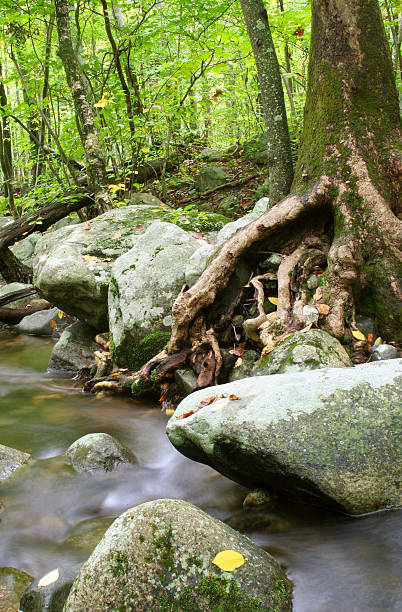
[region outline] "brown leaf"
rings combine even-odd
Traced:
[[[229,395],[229,400],[241,400],[241,398],[233,394]]]
[[[239,346],[234,348],[229,351],[231,354],[239,357],[243,355],[245,351],[245,343],[241,343]]]
[[[134,226],[134,230],[139,231],[141,231],[145,229],[145,225],[141,224]]]
[[[121,233],[119,232],[115,234],[110,238],[113,240],[119,239],[121,237]]]
[[[198,407],[201,408],[211,404],[212,403],[216,400],[218,396],[211,396],[201,401]]]
[[[177,419],[183,419],[188,417],[196,413],[198,411],[196,410],[191,410],[187,412],[182,414],[183,415],[178,416]]]
[[[323,315],[327,315],[329,312],[330,308],[327,304],[319,303],[320,304],[315,304],[315,306],[320,314]]]
[[[86,221],[83,227],[84,230],[90,230],[91,228],[91,223],[88,221]]]
[[[118,224],[117,229],[124,229],[124,225],[119,225]]]
[[[318,301],[322,299],[323,295],[322,289],[319,287],[318,287],[313,297],[315,301]]]
[[[58,328],[57,327],[57,323],[53,320],[52,319],[49,323],[50,326],[54,329]]]

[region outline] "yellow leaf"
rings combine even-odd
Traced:
[[[174,414],[175,410],[176,409],[170,408],[166,408],[165,413],[168,416],[172,416]]]
[[[245,560],[242,554],[232,550],[225,550],[218,553],[215,557],[212,562],[214,564],[224,571],[229,572],[233,571],[244,564]]]
[[[63,311],[59,310],[58,313],[58,318],[61,319],[62,319],[64,314]]]
[[[276,297],[268,297],[268,301],[275,305],[279,304],[278,303],[278,298]]]
[[[107,103],[111,102],[112,101],[105,98],[101,98],[99,101],[94,104],[94,107],[97,108],[104,108]]]
[[[117,233],[112,236],[112,240],[115,240],[120,238],[121,237],[121,233]]]
[[[357,330],[352,330],[352,335],[357,339],[362,341],[366,340],[366,338],[364,334],[361,331]]]
[[[268,345],[264,347],[261,354],[262,357],[270,353],[275,347],[270,345]]]
[[[120,202],[117,202],[116,206],[121,207],[119,206],[124,206],[127,204],[123,201],[118,201]]]
[[[380,337],[379,337],[375,340],[374,345],[382,344],[383,343],[383,339]]]
[[[83,258],[86,261],[93,261],[98,262],[100,261],[98,257],[89,255],[84,255]]]
[[[56,569],[48,573],[39,580],[38,584],[38,588],[51,584],[57,580],[58,580],[59,576],[59,571],[60,570]]]
[[[115,372],[113,372],[109,375],[112,376],[118,376],[122,373],[119,371]]]
[[[234,366],[234,368],[237,368],[241,366],[243,362],[244,361],[240,358],[242,357],[238,357],[238,358],[235,363]]]

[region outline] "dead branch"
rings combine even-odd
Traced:
[[[233,187],[244,184],[255,178],[259,176],[259,173],[255,173],[255,174],[244,177],[236,181],[231,181],[205,191],[195,196],[195,195],[180,200],[180,205],[191,201],[195,199],[203,198],[208,196],[213,193],[231,187]]]
[[[23,289],[11,292],[5,295],[0,297],[0,307],[2,307],[9,303],[11,303],[20,299],[27,297],[36,293],[36,289],[32,287]]]

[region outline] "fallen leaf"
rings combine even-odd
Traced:
[[[84,230],[90,230],[91,228],[91,223],[88,221],[86,221],[83,227]]]
[[[362,341],[366,340],[366,338],[364,334],[361,331],[357,330],[352,330],[352,335],[357,339]]]
[[[124,225],[119,225],[118,224],[117,229],[124,229]]]
[[[264,347],[261,353],[261,355],[262,357],[270,353],[275,347],[270,345],[268,345]]]
[[[120,371],[114,372],[109,375],[114,377],[117,376],[118,376],[122,373]]]
[[[201,401],[198,407],[201,408],[205,406],[209,405],[214,402],[217,398],[217,396],[211,396]]]
[[[119,233],[117,233],[112,236],[112,240],[115,240],[120,238],[121,237],[121,233],[117,232]]]
[[[94,256],[86,255],[84,255],[83,259],[86,261],[93,261],[98,262],[100,261],[98,257]]]
[[[268,301],[275,305],[279,304],[278,303],[278,298],[276,297],[268,297]]]
[[[174,408],[166,408],[165,413],[168,416],[172,416],[174,414],[175,410]]]
[[[196,410],[191,410],[187,412],[182,414],[183,415],[178,416],[177,419],[183,419],[188,417],[196,413],[198,411]]]
[[[238,357],[238,358],[235,363],[234,366],[234,368],[237,368],[241,366],[243,362],[244,361],[240,358],[242,357]]]
[[[222,570],[230,572],[233,571],[244,564],[245,560],[242,554],[232,550],[225,550],[218,553],[215,557],[212,562],[214,564]]]
[[[204,239],[204,237],[202,233],[200,232],[193,232],[192,235],[194,238],[199,239]]]
[[[234,348],[229,351],[232,355],[239,356],[239,357],[243,355],[245,351],[245,343],[241,343],[239,346]]]
[[[229,400],[241,400],[241,398],[233,394],[229,395]]]
[[[368,342],[372,344],[374,339],[374,335],[372,333],[368,333],[367,338]]]
[[[317,302],[322,299],[323,295],[322,289],[319,287],[318,287],[313,297],[316,302],[317,300]]]
[[[59,310],[58,313],[58,318],[61,319],[62,319],[64,314],[63,311]]]
[[[145,229],[145,225],[141,224],[134,226],[134,230],[139,231],[141,231]]]
[[[330,308],[327,304],[319,303],[317,304],[315,304],[315,306],[320,314],[323,315],[327,315],[329,312]]]
[[[54,329],[58,328],[57,327],[57,323],[53,320],[52,319],[49,323],[50,326]]]
[[[374,345],[382,344],[383,343],[383,339],[380,337],[379,337],[375,340]]]
[[[59,579],[59,571],[60,570],[56,569],[48,573],[39,580],[38,584],[38,588],[46,586],[53,583],[54,582]]]

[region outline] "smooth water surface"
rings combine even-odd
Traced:
[[[14,566],[38,577],[57,567],[80,564],[89,554],[78,546],[69,544],[88,525],[104,525],[128,508],[143,502],[164,497],[185,499],[240,530],[245,530],[255,542],[274,555],[287,569],[288,574],[295,584],[294,612],[390,612],[402,609],[402,595],[400,590],[402,539],[400,534],[401,512],[385,512],[358,519],[351,519],[308,507],[280,502],[268,512],[241,510],[246,490],[208,468],[184,458],[170,444],[164,432],[167,417],[155,406],[124,398],[108,397],[98,398],[82,393],[79,385],[67,379],[47,376],[45,372],[52,345],[51,340],[0,332],[0,443],[31,453],[36,462],[0,487],[0,566]],[[129,446],[138,458],[138,465],[124,467],[111,474],[96,476],[75,474],[62,455],[74,440],[90,432],[107,432]]]

